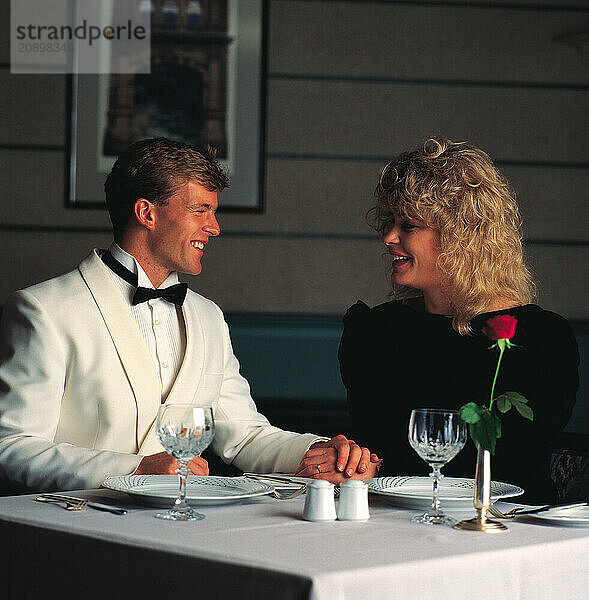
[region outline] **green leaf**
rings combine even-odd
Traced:
[[[514,406],[521,416],[531,421],[535,420],[534,419],[533,409],[526,404],[515,404]]]
[[[528,402],[527,398],[516,392],[505,392],[504,395],[508,397],[510,401],[522,417],[527,419],[533,422],[534,416],[532,408],[528,406]]]
[[[470,424],[469,429],[471,437],[477,446],[489,451],[494,454],[497,439],[501,437],[501,423],[499,417],[487,409],[483,409],[479,420]]]
[[[500,418],[497,415],[493,414],[493,416],[495,421],[496,439],[500,439],[502,435],[502,427]]]
[[[506,396],[509,400],[515,404],[519,402],[520,403],[526,403],[528,402],[527,398],[516,392],[510,391],[508,391],[503,393],[502,396]]]
[[[495,404],[500,412],[504,413],[508,412],[511,408],[512,404],[507,394],[502,394],[495,399]]]
[[[459,415],[466,423],[473,424],[479,422],[483,413],[485,409],[479,405],[473,402],[469,402],[461,407],[459,410]]]

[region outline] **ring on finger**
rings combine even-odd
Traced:
[[[316,466],[317,472],[319,472],[320,474],[321,470],[320,464],[317,464]]]

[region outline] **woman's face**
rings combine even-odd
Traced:
[[[437,297],[442,294],[441,275],[436,263],[440,252],[440,236],[438,231],[427,226],[421,221],[402,217],[397,213],[392,213],[390,228],[384,235],[383,240],[393,259],[392,279],[393,283],[414,288],[423,291],[427,303],[428,296]]]

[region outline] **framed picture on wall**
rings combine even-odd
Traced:
[[[258,212],[263,211],[265,39],[266,0],[153,0],[145,5],[151,12],[151,46],[152,62],[150,74],[73,74],[69,80],[69,152],[67,206],[78,208],[105,208],[103,185],[117,155],[132,142],[141,139],[161,136],[203,147],[209,144],[217,149],[217,157],[230,177],[230,187],[220,194],[220,210]]]

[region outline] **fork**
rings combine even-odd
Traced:
[[[79,511],[83,510],[87,507],[88,503],[88,499],[76,499],[62,496],[58,495],[52,495],[48,494],[46,495],[41,495],[35,498],[36,501],[56,504],[63,504],[65,509],[69,511]]]
[[[504,513],[497,508],[494,504],[490,504],[487,510],[491,514],[496,518],[507,519],[513,518],[517,515],[513,514],[509,514]]]
[[[303,485],[290,493],[282,493],[275,489],[270,495],[278,499],[283,500],[287,500],[295,498],[302,494],[306,491],[306,484]]]

